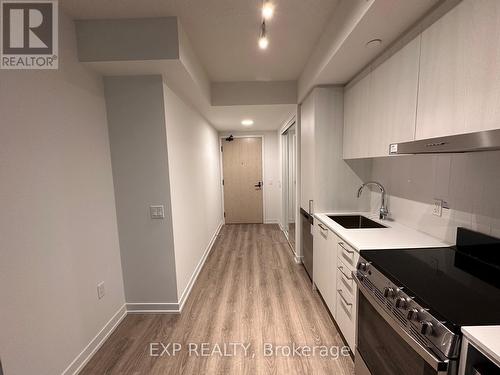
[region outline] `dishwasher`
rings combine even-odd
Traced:
[[[308,212],[301,208],[300,210],[301,214],[301,247],[303,258],[303,264],[311,280],[312,280],[313,276],[313,236],[312,234],[313,218]]]

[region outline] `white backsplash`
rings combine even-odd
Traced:
[[[500,237],[500,151],[473,153],[429,155],[415,155],[380,158],[373,159],[372,179],[383,184],[388,193],[388,204],[391,217],[401,223],[451,243],[455,243],[456,228],[461,226]],[[449,209],[443,209],[441,218],[432,214],[434,199],[441,199]],[[371,210],[377,212],[380,205],[380,193],[372,189]]]

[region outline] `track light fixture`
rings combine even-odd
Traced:
[[[263,20],[261,26],[260,35],[258,43],[260,49],[265,49],[268,47],[269,43],[269,41],[267,37],[266,27],[265,20]]]
[[[260,49],[265,50],[269,46],[269,40],[267,34],[266,25],[266,21],[272,19],[274,12],[274,5],[271,0],[262,0],[262,7],[261,12],[262,16],[262,20],[260,28],[260,33],[258,41],[258,45]]]

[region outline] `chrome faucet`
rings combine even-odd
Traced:
[[[383,220],[384,219],[386,219],[389,214],[389,212],[386,206],[386,192],[384,187],[379,183],[375,181],[368,181],[370,182],[363,183],[358,190],[357,195],[359,199],[365,186],[371,185],[375,185],[376,186],[380,189],[381,193],[381,206],[379,210],[379,218]]]

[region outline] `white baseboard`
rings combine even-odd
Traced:
[[[209,242],[209,243],[205,250],[190,279],[180,298],[178,303],[126,303],[128,313],[180,313],[183,307],[204,264],[211,251],[217,237],[225,221],[221,221]]]
[[[179,313],[179,303],[126,303],[128,313],[132,314],[135,313]]]
[[[197,266],[194,271],[178,303],[127,303],[122,306],[105,325],[101,330],[82,351],[61,374],[64,375],[74,375],[78,374],[107,339],[129,312],[130,314],[141,313],[180,313],[207,258],[211,251],[217,237],[225,221],[221,221],[218,226]]]
[[[264,224],[280,224],[280,221],[277,219],[265,219],[264,222]],[[281,228],[281,225],[280,226]]]
[[[71,363],[62,373],[62,375],[73,375],[78,374],[89,361],[125,317],[127,313],[126,305],[125,304],[119,308],[119,309],[90,342]]]
[[[224,224],[224,221],[221,221],[218,226],[205,250],[203,255],[195,269],[190,279],[179,300],[179,307],[178,311],[181,312],[187,299],[200,272],[204,265],[207,258],[211,251],[217,237],[221,229]]]

